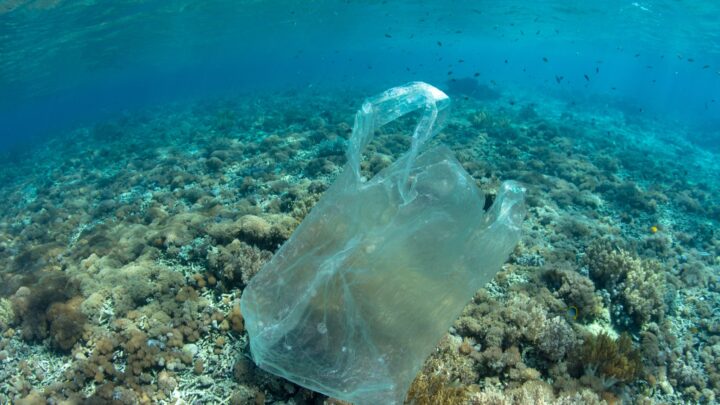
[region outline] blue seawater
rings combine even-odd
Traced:
[[[247,286],[321,200],[344,169],[355,115],[365,99],[402,84],[421,81],[439,88],[452,99],[445,126],[429,143],[446,145],[486,197],[477,199],[490,209],[504,180],[513,180],[525,187],[527,209],[521,240],[492,282],[466,298],[467,304],[419,370],[401,370],[414,380],[405,402],[419,404],[517,402],[531,397],[535,403],[719,403],[720,399],[720,2],[707,0],[505,1],[461,0],[0,0],[0,403],[322,403],[348,386],[328,389],[319,380],[297,385],[254,366],[240,302]],[[408,150],[416,117],[410,114],[378,129],[364,151],[359,170],[365,179],[381,173]],[[398,268],[393,285],[421,286],[460,274],[452,268],[413,278],[412,263],[396,246],[397,256],[382,259],[386,268]],[[303,357],[329,349],[319,342],[274,341],[302,371],[318,359]],[[409,324],[423,330],[410,307],[401,322],[392,322],[399,310],[375,304],[382,331]],[[387,352],[410,350],[400,335],[371,337],[388,343]],[[341,313],[344,308],[317,300],[309,314]],[[269,287],[302,295],[296,285],[282,278]],[[366,252],[384,253],[382,244],[368,244]],[[362,335],[362,320],[347,328]],[[357,402],[378,402],[357,392]],[[365,285],[387,286],[386,280],[372,280]]]
[[[697,126],[702,131],[715,132],[720,105],[720,34],[716,19],[719,5],[710,1],[655,1],[651,2],[613,1],[596,4],[556,1],[453,2],[371,1],[107,1],[13,0],[4,2],[0,11],[0,110],[3,143],[109,116],[120,111],[179,99],[214,96],[231,90],[321,87],[340,88],[367,83],[378,90],[415,79],[442,84],[448,76],[463,77],[479,73],[483,81],[493,81],[501,87],[511,85],[580,102],[595,99]]]

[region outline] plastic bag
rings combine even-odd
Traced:
[[[503,183],[490,210],[483,212],[485,198],[449,149],[439,145],[420,154],[423,144],[438,131],[448,112],[449,97],[433,86],[418,82],[394,88],[366,101],[357,113],[348,153],[348,165],[292,235],[243,292],[241,306],[249,335],[252,358],[261,368],[310,389],[357,404],[403,403],[409,386],[429,354],[477,290],[493,278],[518,241],[524,213],[524,189],[514,182]],[[418,108],[423,113],[414,132],[410,150],[367,182],[360,174],[361,151],[371,139],[375,129]]]

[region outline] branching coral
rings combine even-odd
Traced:
[[[599,283],[600,287],[610,288],[623,281],[627,273],[635,264],[633,257],[624,250],[615,248],[609,240],[599,240],[588,247],[586,251],[585,261],[592,279]]]
[[[47,312],[47,316],[50,320],[50,334],[52,347],[61,351],[68,351],[82,338],[86,321],[85,315],[80,312],[79,307],[80,299],[75,299],[65,303],[55,303],[51,305]]]
[[[467,403],[468,389],[463,386],[453,386],[444,376],[431,374],[432,375],[421,374],[412,384],[409,391],[406,403],[414,405],[432,405],[437,404],[458,405]]]
[[[437,351],[427,360],[422,370],[413,382],[409,390],[406,403],[416,405],[453,404],[467,404],[467,397],[470,392],[469,385],[479,377],[472,366],[473,362],[465,353],[472,352],[472,348],[465,342],[460,342],[457,338],[447,335],[441,341]]]
[[[563,318],[558,316],[549,320],[546,323],[545,327],[540,336],[538,347],[541,352],[551,361],[558,361],[562,360],[567,352],[572,350],[576,343],[576,336],[574,331]]]
[[[595,293],[594,285],[590,279],[578,273],[571,270],[557,269],[552,269],[545,273],[545,278],[550,286],[554,291],[555,296],[561,299],[570,307],[574,307],[577,311],[577,318],[584,321],[591,320],[600,315],[602,303],[600,299]]]
[[[86,319],[80,311],[79,307],[81,300],[77,299],[69,299],[78,289],[75,282],[67,277],[64,273],[53,272],[45,275],[35,284],[31,288],[21,287],[12,298],[13,309],[20,323],[23,338],[28,341],[41,340],[50,337],[52,347],[62,351],[67,351],[81,338]]]
[[[475,405],[514,405],[537,404],[573,405],[576,404],[597,405],[606,404],[606,402],[600,399],[596,394],[586,389],[571,393],[567,393],[556,396],[553,391],[553,388],[546,383],[536,380],[534,381],[529,381],[518,387],[511,389],[495,386],[487,386],[481,392],[472,393],[469,399],[469,403]]]
[[[13,320],[15,315],[14,314],[10,300],[4,298],[0,298],[0,333],[4,331],[10,324]]]
[[[608,241],[601,241],[588,248],[585,261],[590,271],[591,277],[597,281],[609,291],[611,295],[625,305],[626,313],[634,318],[639,327],[651,320],[661,320],[665,312],[664,297],[666,289],[666,278],[661,265],[656,261],[640,259],[621,249],[614,249]]]
[[[210,270],[229,287],[237,283],[247,284],[251,278],[255,275],[270,258],[273,254],[235,239],[230,243],[225,246],[219,246],[210,250],[207,255],[207,259]]]

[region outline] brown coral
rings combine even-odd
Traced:
[[[595,294],[595,287],[591,280],[584,276],[572,270],[555,268],[546,272],[544,277],[553,290],[556,297],[562,299],[568,307],[574,307],[577,311],[577,319],[584,321],[592,320],[600,314],[602,307],[601,299]]]
[[[651,260],[644,260],[636,257],[625,250],[613,248],[608,241],[601,241],[588,248],[585,260],[589,268],[591,276],[612,292],[619,301],[625,305],[627,312],[639,326],[651,320],[662,320],[665,311],[664,296],[666,289],[666,282],[665,273],[658,262]]]
[[[634,317],[636,322],[641,325],[651,320],[662,320],[665,312],[664,298],[666,287],[666,279],[664,271],[657,261],[635,261],[633,266],[627,275],[623,292],[623,297],[627,305],[629,314]]]
[[[409,390],[406,403],[413,405],[436,405],[434,404],[460,405],[466,403],[469,392],[467,387],[457,386],[453,386],[446,378],[441,375],[431,375],[421,374],[412,384]]]
[[[229,286],[239,282],[243,284],[247,284],[251,278],[255,275],[270,258],[273,254],[235,239],[226,246],[220,246],[208,252],[207,259],[210,268],[215,274]]]
[[[79,311],[79,300],[72,300],[67,303],[55,303],[47,310],[47,316],[50,321],[50,334],[52,347],[61,351],[68,351],[82,338],[86,321],[86,316]]]

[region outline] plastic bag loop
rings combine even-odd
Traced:
[[[449,97],[443,92],[435,87],[423,82],[413,82],[405,85],[393,88],[366,100],[356,114],[353,130],[347,154],[348,163],[356,178],[359,185],[361,181],[360,167],[361,153],[373,137],[375,131],[382,126],[418,109],[423,109],[422,115],[417,124],[414,131],[404,174],[401,179],[400,189],[407,203],[412,185],[408,180],[409,169],[413,164],[422,145],[441,130],[444,125],[450,103]]]

